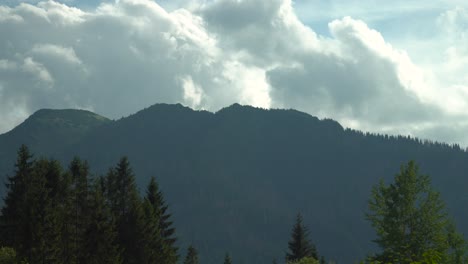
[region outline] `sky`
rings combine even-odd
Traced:
[[[392,1],[370,0],[203,0],[88,0],[36,1],[0,0],[0,134],[9,131],[37,110],[43,108],[74,108],[87,109],[113,119],[126,116],[156,103],[181,103],[195,109],[215,111],[234,103],[246,104],[264,108],[293,108],[321,118],[333,118],[346,127],[377,133],[412,135],[421,138],[468,146],[468,2],[464,0],[396,0]]]

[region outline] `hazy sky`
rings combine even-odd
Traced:
[[[217,110],[236,102],[267,108],[294,108],[317,116],[336,119],[345,126],[373,132],[410,135],[468,146],[468,5],[466,0],[397,1],[367,0],[175,0],[59,1],[31,1],[1,0],[0,5],[0,133],[8,131],[39,108],[85,108],[111,118],[120,118],[157,102],[174,103],[179,102],[197,109]]]

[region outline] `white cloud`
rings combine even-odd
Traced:
[[[186,76],[186,77],[181,78],[184,94],[184,100],[188,103],[190,107],[195,108],[197,108],[201,103],[203,95],[203,90],[196,84],[195,84],[190,76]]]
[[[35,61],[30,57],[24,58],[24,62],[22,66],[22,69],[26,72],[33,74],[37,79],[45,84],[45,87],[49,87],[49,88],[53,86],[54,80],[49,72],[44,66],[44,65]]]
[[[193,107],[215,110],[235,102],[264,107],[292,107],[323,117],[334,118],[348,126],[377,132],[404,133],[451,141],[462,138],[452,127],[462,129],[466,126],[459,121],[467,118],[468,96],[466,68],[467,64],[466,11],[463,7],[443,12],[437,23],[450,41],[445,46],[443,66],[419,65],[410,53],[394,45],[381,33],[361,20],[348,17],[333,19],[328,25],[328,33],[322,36],[299,20],[291,0],[230,0],[161,2],[162,6],[151,0],[121,0],[113,3],[104,3],[93,9],[83,10],[52,1],[29,4],[23,3],[14,7],[0,6],[0,34],[7,37],[0,38],[0,84],[2,88],[0,99],[0,128],[5,130],[20,122],[17,118],[42,107],[76,107],[89,108],[112,118],[127,115],[149,105],[159,102],[182,102]],[[405,10],[412,13],[422,10],[439,10],[445,1],[439,0],[430,5],[417,6],[415,1],[405,2]],[[383,11],[388,5],[372,7]],[[301,1],[296,1],[295,6],[305,6]],[[463,143],[468,144],[468,138],[463,136]]]
[[[33,47],[31,51],[34,53],[39,54],[41,54],[47,56],[56,57],[60,59],[62,59],[67,62],[73,64],[81,65],[82,61],[78,58],[73,48],[69,47],[64,47],[51,44],[39,44],[34,46]]]

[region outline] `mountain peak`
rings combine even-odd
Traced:
[[[0,139],[0,144],[6,148],[14,149],[19,147],[19,144],[26,144],[33,149],[39,149],[49,147],[51,151],[48,153],[53,153],[76,142],[86,135],[90,131],[98,127],[113,122],[107,118],[86,110],[63,109],[59,110],[53,109],[40,109],[33,114],[22,123],[9,132],[6,133],[2,143]]]
[[[60,120],[73,123],[80,122],[80,123],[85,122],[89,125],[89,122],[106,122],[111,120],[87,110],[67,109],[40,109],[30,116],[25,122],[36,121],[49,121],[53,120],[57,121]]]

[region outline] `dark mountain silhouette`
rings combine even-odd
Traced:
[[[182,247],[192,244],[199,250],[201,263],[221,263],[225,252],[230,252],[236,263],[271,263],[272,259],[284,260],[291,228],[298,212],[302,213],[305,225],[309,227],[311,240],[316,244],[319,254],[342,263],[352,263],[363,258],[375,249],[371,241],[375,238],[370,225],[364,218],[371,189],[382,178],[389,180],[397,173],[401,164],[413,158],[419,164],[423,172],[431,176],[434,188],[440,191],[461,232],[468,233],[468,177],[468,154],[459,147],[400,136],[375,135],[344,129],[334,120],[323,120],[295,110],[267,110],[234,104],[215,113],[194,110],[180,105],[157,104],[125,118],[112,121],[90,112],[73,110],[40,110],[16,128],[0,137],[0,174],[4,175],[12,171],[17,148],[23,143],[28,144],[36,156],[47,155],[67,163],[75,155],[88,160],[93,171],[103,173],[123,155],[128,156],[136,174],[141,191],[152,175],[156,177],[168,201]]]

